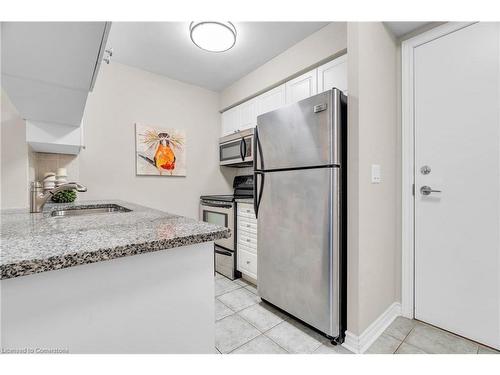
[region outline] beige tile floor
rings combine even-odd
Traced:
[[[315,331],[261,301],[257,294],[255,286],[241,279],[232,281],[218,274],[215,278],[215,308],[216,344],[215,353],[246,354],[275,354],[298,353],[327,354],[353,354],[343,347],[331,345],[328,339]],[[416,321],[398,317],[366,352],[373,354],[422,354],[431,353],[480,354],[499,353],[491,349],[444,331]]]

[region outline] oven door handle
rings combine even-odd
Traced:
[[[218,254],[228,256],[232,256],[233,254],[232,252],[225,250],[220,249],[216,247],[215,249],[215,253]]]
[[[222,204],[212,203],[208,203],[202,202],[201,205],[203,207],[223,208],[230,209],[232,208],[232,205],[230,204],[226,204],[220,203]]]

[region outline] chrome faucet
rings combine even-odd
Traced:
[[[31,183],[30,194],[30,213],[38,213],[42,212],[44,206],[48,199],[57,193],[64,190],[75,190],[79,192],[86,192],[87,188],[84,186],[75,182],[70,182],[59,186],[49,190],[44,193],[43,190],[42,185],[39,181]]]

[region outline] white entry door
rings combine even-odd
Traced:
[[[499,25],[494,23],[477,23],[416,47],[414,51],[414,108],[415,144],[415,318],[487,345],[500,349],[500,124],[499,120],[500,100],[499,94],[500,54]]]

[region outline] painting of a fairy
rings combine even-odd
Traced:
[[[163,128],[152,126],[148,126],[140,124],[136,124],[136,161],[137,175],[181,176],[186,176],[186,167],[185,163],[186,159],[185,150],[185,136],[184,132],[180,130]]]

